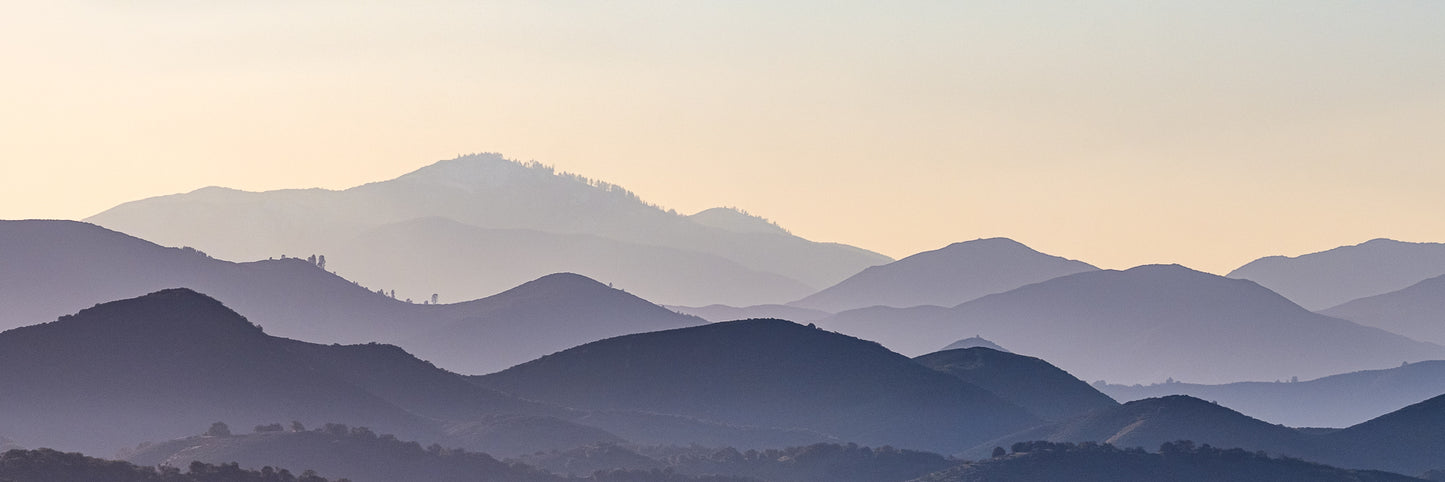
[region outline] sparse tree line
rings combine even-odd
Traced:
[[[68,453],[43,448],[34,450],[10,450],[0,455],[0,482],[261,482],[333,482],[308,470],[297,477],[287,470],[264,467],[260,470],[243,470],[236,463],[212,464],[192,462],[186,471],[173,467],[143,467],[125,462],[100,459],[77,453]],[[348,479],[336,479],[334,482],[349,482]]]

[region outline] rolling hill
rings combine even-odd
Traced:
[[[1436,343],[1445,343],[1445,275],[1424,280],[1400,290],[1350,301],[1319,312],[1326,315],[1350,320],[1368,326],[1372,326],[1420,340]]]
[[[516,163],[496,154],[478,154],[441,161],[399,177],[339,191],[312,189],[248,192],[216,187],[124,203],[86,220],[169,246],[191,245],[226,259],[252,260],[297,253],[333,253],[333,266],[367,285],[385,285],[417,300],[439,292],[451,299],[477,298],[536,275],[505,270],[475,272],[465,284],[440,286],[430,279],[411,281],[411,266],[394,269],[389,257],[430,256],[463,266],[506,265],[510,259],[545,259],[555,243],[582,242],[575,253],[586,254],[587,245],[610,247],[626,242],[628,254],[653,253],[651,259],[635,266],[605,265],[606,260],[565,258],[585,264],[555,266],[556,271],[591,272],[588,268],[610,269],[596,274],[629,281],[629,290],[669,304],[729,303],[743,305],[783,302],[801,294],[770,290],[785,282],[814,289],[835,283],[866,267],[892,261],[885,256],[850,246],[805,240],[738,212],[705,211],[690,218],[641,201],[637,196],[615,185],[553,170],[537,163]],[[507,239],[548,238],[541,245],[509,244],[505,251],[472,248],[465,241],[479,237],[477,232],[395,224],[426,218],[442,218],[479,228],[591,236],[585,240],[512,232],[488,243],[508,243]],[[723,273],[741,271],[718,263],[719,258],[753,271],[724,290],[718,285],[735,280],[731,277],[668,280],[669,273],[697,267],[686,263],[706,263]],[[405,245],[389,246],[372,231],[391,224],[393,229],[419,228],[399,239],[442,251],[418,251]],[[747,281],[769,274],[773,282],[750,286]],[[727,299],[707,299],[712,293],[729,294]]]
[[[978,386],[1047,420],[1055,421],[1066,420],[1096,410],[1117,406],[1117,402],[1084,382],[1042,360],[981,347],[945,350],[918,357],[913,360],[927,367],[956,377],[971,384]]]
[[[487,422],[487,416],[508,414],[529,415],[552,422],[512,431],[518,440],[506,440],[507,444],[533,443],[527,451],[552,447],[548,439],[560,433],[595,433],[599,431],[567,421],[581,414],[567,409],[518,399],[476,385],[415,358],[394,347],[382,345],[316,345],[272,336],[215,300],[187,289],[170,289],[131,299],[105,303],[53,322],[0,332],[0,397],[0,431],[39,446],[106,454],[138,442],[183,436],[222,420],[240,427],[295,420],[314,425],[332,421],[361,424],[421,440],[452,441],[443,431],[456,422]],[[479,450],[499,447],[485,440],[468,446]]]
[[[477,383],[529,399],[594,410],[622,409],[680,415],[743,425],[802,428],[836,436],[840,440],[934,450],[954,450],[1038,423],[1024,410],[961,380],[926,368],[874,343],[780,320],[761,319],[738,321],[612,338],[569,349],[493,374],[473,378]]]
[[[173,287],[188,287],[213,296],[279,336],[321,343],[389,342],[452,370],[469,373],[487,373],[586,342],[617,335],[696,325],[704,320],[668,311],[627,293],[573,274],[549,275],[485,299],[442,305],[414,304],[392,299],[346,280],[306,260],[290,259],[237,263],[218,260],[191,249],[168,248],[94,225],[68,221],[0,221],[0,307],[0,330],[50,320],[85,306]]]
[[[840,313],[816,324],[825,328],[876,341],[905,355],[933,352],[940,341],[978,334],[1018,352],[1038,356],[1086,380],[1105,380],[1126,384],[1164,381],[1169,378],[1204,383],[1320,377],[1343,372],[1399,366],[1403,362],[1445,358],[1445,348],[1308,311],[1251,281],[1225,278],[1174,265],[1147,265],[1123,271],[1093,271],[1062,277],[964,303],[953,308],[921,307],[898,309],[877,307]]]
[[[1257,259],[1230,272],[1227,277],[1253,280],[1310,310],[1326,309],[1349,301],[1399,290],[1429,278],[1445,275],[1445,244],[1404,242],[1387,239],[1375,239],[1367,242],[1294,257],[1274,256]]]
[[[1005,238],[992,238],[955,243],[941,249],[919,253],[887,264],[870,267],[828,288],[793,302],[788,305],[835,313],[851,309],[874,306],[905,307],[925,305],[952,306],[987,295],[1062,276],[1098,269],[1086,263],[1040,253],[1018,242]]]

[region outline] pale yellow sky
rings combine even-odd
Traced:
[[[1305,253],[1379,237],[1445,242],[1445,2],[1239,1],[840,2],[730,2],[220,1],[5,2],[0,35],[0,218],[83,218],[123,201],[217,185],[253,190],[301,187],[342,188],[395,176],[459,153],[493,151],[620,184],[652,202],[687,212],[728,204],[763,215],[810,239],[850,243],[897,257],[967,239],[1005,235],[1047,252],[1114,268],[1171,261],[1220,274],[1260,255]]]

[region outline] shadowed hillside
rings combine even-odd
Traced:
[[[788,301],[787,292],[774,292],[786,279],[813,289],[835,283],[866,267],[892,261],[883,255],[845,245],[815,242],[773,230],[758,233],[757,222],[736,223],[737,217],[715,212],[692,218],[645,203],[634,194],[615,185],[553,170],[538,163],[516,163],[496,154],[477,154],[441,161],[393,179],[336,191],[317,189],[247,192],[215,187],[124,203],[86,220],[164,244],[195,246],[227,259],[254,260],[286,253],[356,253],[367,258],[336,257],[332,265],[366,285],[383,285],[399,290],[403,296],[419,299],[440,292],[455,300],[480,297],[537,275],[500,270],[478,270],[472,276],[488,280],[438,288],[435,280],[414,280],[406,276],[415,266],[394,266],[356,243],[357,237],[379,227],[424,218],[446,218],[465,225],[496,230],[524,230],[567,235],[586,235],[631,245],[626,252],[642,255],[655,246],[654,257],[627,270],[596,273],[617,280],[627,279],[631,290],[672,304],[706,304],[722,302],[745,305]],[[535,246],[509,243],[504,251],[471,248],[466,242],[479,234],[465,230],[428,230],[402,225],[394,229],[415,229],[400,236],[425,246],[447,250],[420,254],[466,266],[506,265],[513,259],[545,259],[559,240],[553,237]],[[682,254],[678,251],[728,260],[746,269],[776,276],[775,282],[751,284],[759,276],[679,279],[670,281],[668,271],[682,272],[699,266],[685,264],[704,258]],[[587,265],[552,267],[557,271],[587,272],[607,261],[577,259]],[[725,299],[706,299],[714,291],[730,295]],[[736,270],[706,260],[722,272]],[[676,299],[658,296],[669,293],[677,295]],[[383,243],[376,238],[361,243]],[[719,284],[737,281],[722,289]]]
[[[871,267],[833,286],[788,304],[835,313],[846,310],[874,306],[907,307],[923,305],[952,306],[983,296],[1066,275],[1098,269],[1086,263],[1043,254],[1008,238],[991,238],[958,243],[936,250],[916,254],[889,264]]]
[[[1399,290],[1429,278],[1445,275],[1445,244],[1400,242],[1388,239],[1376,239],[1358,245],[1338,247],[1330,250],[1293,257],[1275,256],[1260,258],[1230,272],[1227,277],[1253,280],[1310,310],[1320,310],[1353,300]]]
[[[219,420],[242,426],[292,419],[312,424],[333,420],[364,424],[413,438],[444,440],[443,426],[460,421],[485,422],[488,415],[525,414],[554,421],[543,426],[513,430],[509,445],[529,444],[526,451],[550,447],[559,434],[600,432],[555,418],[577,416],[569,410],[521,400],[470,384],[465,379],[422,362],[392,346],[323,346],[272,337],[217,301],[186,289],[170,289],[138,298],[102,304],[50,323],[11,330],[0,334],[0,388],[0,431],[39,446],[108,454],[139,441],[172,438]],[[480,449],[500,448],[487,439],[469,446]],[[616,439],[606,434],[577,443]]]
[[[1093,271],[1062,277],[975,300],[950,309],[923,307],[904,309],[874,308],[845,312],[818,322],[819,326],[879,342],[906,355],[934,351],[940,342],[977,334],[1018,352],[1034,354],[1084,379],[1130,383],[1159,382],[1170,378],[1205,383],[1320,377],[1349,371],[1399,366],[1401,362],[1445,358],[1445,348],[1307,311],[1251,281],[1225,278],[1174,265],[1147,265],[1123,271]]]
[[[935,450],[956,450],[1036,423],[1034,417],[982,389],[917,364],[874,343],[779,320],[747,320],[613,338],[576,347],[495,374],[474,378],[481,384],[528,398],[588,409],[625,409],[676,414],[739,424],[811,429],[851,441]]]
[[[1445,434],[1445,394],[1401,409],[1360,424],[1322,436],[1331,449],[1329,460],[1340,465],[1393,471],[1402,473],[1419,474],[1430,470],[1445,471]]]
[[[1047,420],[1065,420],[1091,411],[1117,406],[1117,402],[1064,371],[1040,359],[1003,352],[987,348],[974,348],[946,350],[914,358],[918,363],[985,389],[1005,400],[1020,406]]]

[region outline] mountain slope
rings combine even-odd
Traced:
[[[1106,385],[1097,388],[1118,400],[1127,401],[1170,395],[1187,395],[1219,403],[1261,420],[1296,427],[1347,427],[1438,395],[1445,392],[1445,361],[1424,361],[1388,369],[1353,372],[1293,383],[1267,382],[1241,382],[1218,385],[1204,385],[1185,383],[1170,383],[1140,386]]]
[[[819,326],[879,342],[905,354],[932,352],[940,341],[978,334],[1018,352],[1036,355],[1086,380],[1104,379],[1125,383],[1157,382],[1170,378],[1206,383],[1317,377],[1357,370],[1398,366],[1401,362],[1445,358],[1445,348],[1310,312],[1253,282],[1216,276],[1173,265],[1150,265],[1122,271],[1093,271],[1062,277],[975,300],[950,309],[919,307],[904,309],[874,308],[845,312],[818,322]]]
[[[1376,239],[1358,245],[1338,247],[1330,250],[1293,257],[1275,256],[1260,258],[1230,272],[1227,277],[1253,280],[1275,291],[1308,309],[1320,310],[1353,300],[1399,290],[1428,278],[1445,275],[1445,243],[1413,243],[1382,239]]]
[[[1157,447],[1167,442],[1187,440],[1223,448],[1242,448],[1251,452],[1262,450],[1272,454],[1297,456],[1313,453],[1312,438],[1295,430],[1254,419],[1222,406],[1187,396],[1170,396],[1161,398],[1139,400],[1100,410],[1055,425],[1033,429],[990,442],[973,450],[973,454],[983,454],[993,446],[1009,447],[1013,443],[1040,440],[1052,442],[1089,442],[1106,443],[1121,447]]]
[[[419,332],[413,340],[404,341],[403,346],[426,347],[426,355],[444,366],[487,367],[499,369],[584,343],[621,334],[663,330],[702,324],[703,320],[676,313],[583,276],[570,273],[560,273],[545,276],[488,298],[441,307],[448,315],[444,321]]]
[[[1056,421],[1069,419],[1091,411],[1117,406],[1117,402],[1082,381],[1040,359],[980,347],[974,348],[946,350],[918,357],[913,359],[924,366],[953,376],[989,391],[1003,399],[1024,408],[1046,420]]]
[[[608,336],[695,325],[703,320],[670,312],[624,292],[593,282],[563,282],[576,292],[547,288],[545,282],[473,302],[440,305],[409,304],[372,292],[304,260],[292,259],[237,263],[216,260],[193,250],[168,248],[93,225],[68,221],[0,221],[0,298],[0,330],[52,319],[85,306],[183,285],[206,293],[245,314],[275,335],[322,343],[360,343],[376,341],[395,344],[450,369],[470,373],[488,373],[552,352]],[[508,334],[487,333],[488,326]],[[542,291],[528,295],[532,287]]]
[[[1401,482],[1422,480],[1388,472],[1347,470],[1284,457],[1276,458],[1240,450],[1198,445],[1185,441],[1160,445],[1158,454],[1138,450],[1125,450],[1109,445],[1036,442],[1019,444],[1011,455],[963,465],[917,478],[913,482],[1075,481],[1080,482],[1151,481],[1197,482]]]
[[[488,229],[523,229],[559,234],[584,234],[640,246],[663,246],[657,262],[637,267],[629,276],[639,280],[665,274],[649,269],[682,250],[728,259],[750,270],[776,275],[810,287],[827,286],[870,266],[891,261],[885,256],[845,245],[814,242],[783,233],[713,227],[712,214],[695,220],[642,202],[635,195],[614,185],[556,171],[546,166],[509,161],[496,154],[482,154],[441,161],[394,179],[337,191],[314,189],[253,193],[220,188],[206,188],[187,193],[127,202],[86,220],[168,245],[193,245],[228,259],[259,259],[284,253],[327,253],[348,251],[353,238],[380,226],[423,218],[438,217]],[[542,259],[548,251],[540,248],[526,253],[467,250],[429,254],[474,265],[517,257]],[[418,298],[443,291],[451,298],[473,298],[491,291],[469,292],[463,286],[395,285],[405,296]],[[672,287],[689,294],[681,299],[658,298],[669,303],[709,304],[722,300],[698,302],[724,280],[708,280]],[[728,301],[735,304],[755,304],[787,301],[761,287],[753,288],[741,283],[728,289],[749,295]],[[402,278],[402,272],[385,271],[358,281],[374,285]],[[371,259],[338,259],[337,268],[347,271],[379,261]],[[432,246],[456,242],[445,238],[428,241]],[[564,266],[561,271],[587,271],[582,267]]]
[[[1368,326],[1372,326],[1420,340],[1436,343],[1445,343],[1445,275],[1424,280],[1400,290],[1355,300],[1321,311],[1325,315],[1346,319]]]
[[[1401,409],[1360,424],[1321,436],[1331,448],[1330,460],[1343,466],[1388,470],[1404,473],[1422,473],[1428,470],[1445,470],[1445,458],[1440,457],[1445,451],[1445,394]]]
[[[870,267],[835,285],[788,304],[795,306],[836,313],[846,310],[874,306],[907,307],[923,305],[952,306],[983,296],[1066,275],[1098,269],[1086,263],[1040,253],[1018,242],[1005,238],[991,238],[958,243],[936,250],[919,253],[888,264]]]
[[[589,409],[625,409],[674,414],[738,424],[811,429],[860,443],[953,450],[1036,423],[1025,411],[963,381],[926,368],[870,342],[778,320],[746,320],[613,338],[583,345],[490,375],[475,378],[478,383],[527,398]]]
[[[437,369],[394,347],[380,345],[326,346],[273,337],[215,300],[187,289],[169,289],[133,299],[105,303],[53,322],[0,332],[0,409],[0,431],[42,446],[107,453],[140,441],[174,438],[221,420],[239,427],[295,420],[314,425],[334,421],[361,424],[422,440],[452,440],[443,431],[450,423],[483,421],[501,414],[526,415],[555,421],[545,425],[553,435],[599,432],[565,420],[581,415],[567,409],[526,401],[473,385],[460,376]],[[534,432],[542,425],[533,424],[515,437],[532,443],[525,451],[555,447]],[[504,441],[508,446],[483,440],[467,445],[477,449],[514,446],[519,440]],[[583,441],[614,440],[613,436]]]

